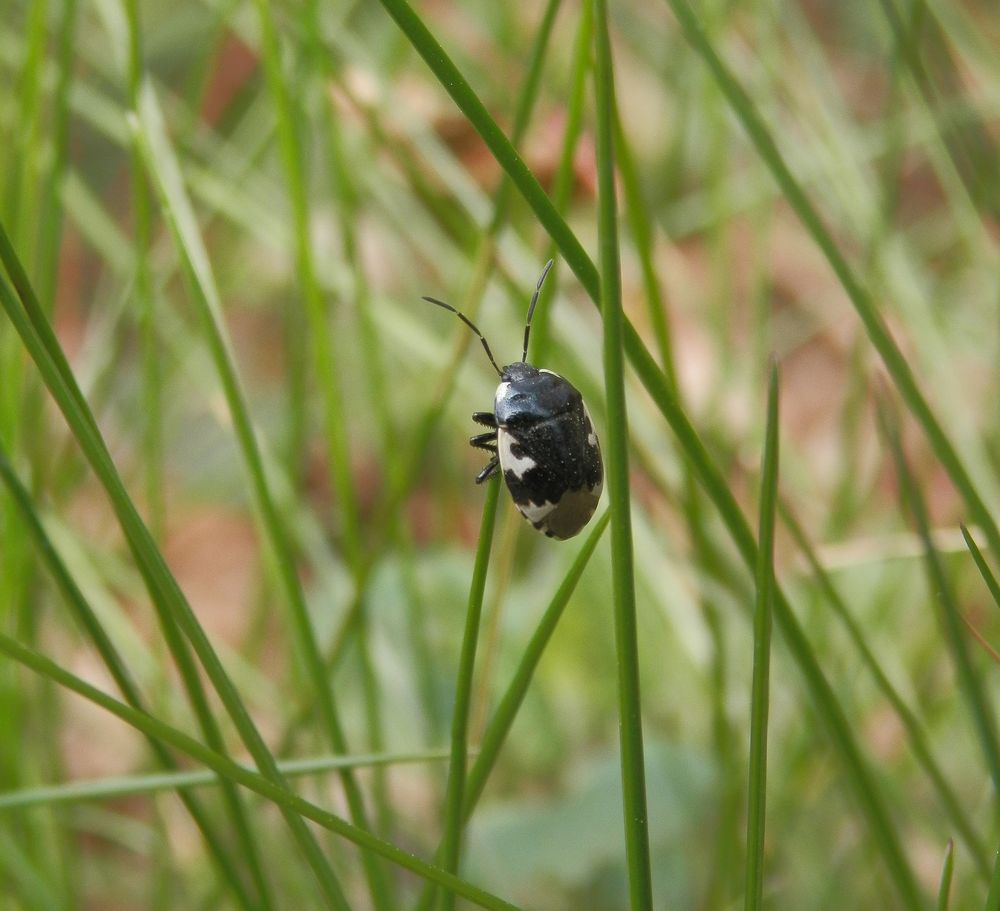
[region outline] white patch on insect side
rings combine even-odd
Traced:
[[[506,396],[511,384],[505,381],[500,383],[496,391],[495,398],[495,407]]]
[[[555,376],[560,376],[560,375],[552,371],[545,368],[540,368],[539,371],[541,373],[546,373]]]
[[[498,451],[501,467],[504,472],[511,471],[518,479],[522,479],[526,472],[536,467],[536,462],[528,455],[514,456],[512,449],[516,442],[512,435],[500,427],[498,433]]]
[[[529,502],[523,504],[519,503],[515,504],[517,508],[527,519],[533,523],[538,523],[543,520],[556,508],[557,504],[546,501],[539,505]]]
[[[585,403],[583,405],[584,413],[586,417],[589,431],[587,438],[588,445],[595,449],[598,444],[593,422],[592,418]]]
[[[594,490],[584,488],[565,492],[555,506],[541,521],[535,522],[536,527],[550,537],[565,540],[578,534],[587,524],[596,509],[600,496],[600,485]],[[518,508],[527,516],[522,506],[518,503]]]

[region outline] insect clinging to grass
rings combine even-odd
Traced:
[[[600,446],[591,417],[580,393],[567,379],[545,368],[540,369],[526,362],[532,317],[545,279],[554,262],[550,259],[541,273],[527,311],[521,359],[500,369],[485,337],[465,315],[449,304],[426,295],[423,299],[454,313],[478,336],[499,380],[492,411],[473,412],[472,420],[490,430],[470,437],[470,446],[490,452],[491,459],[475,479],[479,485],[500,470],[517,509],[537,529],[549,537],[568,540],[584,529],[597,507],[603,487],[603,467]]]

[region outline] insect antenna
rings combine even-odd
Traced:
[[[524,335],[524,342],[521,362],[525,362],[528,350],[529,337],[532,318],[540,293],[542,286],[547,275],[553,265],[553,261],[551,258],[546,264],[543,269],[530,302],[527,314]]]
[[[498,375],[502,377],[502,372],[497,363],[491,351],[489,344],[478,328],[461,312],[452,306],[442,301],[432,297],[425,296],[421,298],[426,301],[441,307],[455,314],[478,336],[490,361]]]

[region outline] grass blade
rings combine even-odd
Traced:
[[[884,401],[879,408],[880,424],[891,451],[897,472],[901,498],[912,518],[923,547],[925,564],[930,592],[941,610],[940,620],[952,658],[962,694],[966,702],[983,751],[985,763],[993,780],[994,800],[1000,793],[1000,747],[998,743],[995,717],[985,689],[972,661],[966,641],[966,634],[950,583],[931,535],[930,520],[924,500],[916,484],[903,451],[898,428]]]
[[[856,276],[800,184],[792,174],[774,139],[749,96],[723,62],[691,8],[687,0],[667,0],[691,45],[703,59],[789,203],[829,263],[858,314],[870,339],[906,405],[921,426],[936,455],[966,503],[969,512],[982,527],[993,550],[1000,554],[1000,530],[977,490],[963,463],[920,389],[908,363],[886,327],[871,295]]]
[[[610,512],[606,511],[598,520],[545,611],[533,635],[525,647],[511,681],[499,702],[493,717],[485,730],[479,746],[479,751],[468,776],[465,793],[464,814],[466,818],[470,817],[481,795],[508,733],[514,721],[542,655],[594,551],[610,520]]]
[[[985,905],[985,911],[1000,911],[1000,848],[998,848],[995,857],[993,872]]]
[[[754,621],[753,673],[751,699],[751,718],[747,834],[747,864],[744,908],[748,911],[758,911],[763,905],[764,846],[766,797],[767,742],[769,706],[769,675],[774,582],[773,555],[779,457],[778,416],[778,366],[772,362],[768,390],[766,436],[762,467]]]
[[[134,124],[147,164],[184,265],[194,301],[199,310],[211,355],[221,382],[260,521],[263,535],[270,546],[295,635],[315,692],[327,738],[334,751],[345,754],[349,751],[319,647],[316,641],[297,568],[291,539],[267,480],[263,454],[238,377],[230,344],[224,330],[220,303],[207,254],[200,238],[195,217],[183,185],[178,165],[169,144],[153,87],[147,83],[143,88],[139,118]],[[351,769],[344,769],[342,779],[353,819],[364,828],[368,828],[363,798]],[[381,900],[387,901],[384,881],[368,860],[364,860],[369,877]]]
[[[284,813],[307,819],[349,841],[449,890],[490,911],[519,911],[515,906],[470,884],[454,875],[427,863],[412,855],[296,795],[283,785],[241,766],[223,754],[217,753],[170,725],[121,703],[57,665],[49,659],[0,632],[0,652],[35,672],[84,697],[148,736],[154,737],[205,766],[217,774],[255,792],[276,804]]]
[[[152,211],[149,185],[142,166],[141,148],[134,134],[130,139],[130,180],[134,266],[134,298],[137,306],[142,348],[143,448],[143,463],[145,470],[145,494],[150,514],[150,524],[156,537],[162,537],[165,519],[163,455],[162,377],[156,330],[150,257],[150,248],[152,233]],[[127,74],[129,105],[133,111],[138,111],[144,70],[139,17],[138,0],[122,0],[128,25],[129,47]]]
[[[972,824],[957,795],[947,780],[932,752],[920,721],[891,682],[868,646],[862,629],[833,583],[828,572],[824,569],[799,523],[783,502],[779,502],[783,520],[809,565],[821,593],[829,605],[842,621],[863,662],[868,669],[880,690],[893,708],[903,727],[915,758],[929,778],[952,824],[964,842],[981,877],[988,883],[991,869],[985,844]]]
[[[599,274],[586,251],[450,58],[405,0],[379,0],[479,134],[548,232],[594,303],[600,302]],[[882,793],[862,755],[845,714],[784,594],[777,588],[774,614],[847,772],[847,778],[855,790],[891,876],[907,908],[921,907],[920,891],[889,816]],[[717,466],[675,397],[670,384],[629,321],[624,322],[624,349],[640,380],[673,431],[692,469],[722,518],[746,565],[753,571],[756,563],[756,542],[748,524]]]
[[[500,489],[500,477],[496,474],[487,487],[473,574],[470,589],[457,678],[451,737],[451,749],[444,809],[444,827],[441,852],[443,868],[450,872],[457,873],[460,856],[466,774],[468,726],[473,684],[473,674],[485,586]],[[454,907],[454,893],[447,893],[444,906],[447,911]]]
[[[962,524],[961,531],[967,546],[980,573],[996,605],[1000,608],[1000,585],[990,568],[981,551],[966,526]]]
[[[272,780],[281,780],[274,760],[237,691],[128,494],[52,328],[44,314],[4,228],[0,222],[0,257],[20,296],[19,301],[5,278],[0,277],[0,303],[22,340],[106,492],[147,587],[169,649],[180,670],[187,692],[210,745],[223,749],[222,736],[207,703],[196,668],[180,633],[187,638],[256,762]],[[341,908],[348,908],[337,880],[310,831],[297,815],[289,813],[285,817],[331,903]]]
[[[0,811],[25,807],[120,799],[124,797],[144,796],[176,791],[182,795],[197,787],[216,787],[224,780],[211,770],[188,770],[155,774],[119,776],[47,786],[34,787],[0,793]],[[447,759],[447,752],[438,750],[411,753],[359,754],[348,756],[331,756],[279,761],[279,770],[288,778],[315,775],[348,767],[357,768],[429,762]],[[152,743],[163,749],[159,741],[154,739]],[[253,771],[248,765],[243,768]],[[140,706],[132,706],[143,711]]]
[[[466,821],[470,818],[480,798],[525,696],[529,685],[544,651],[594,551],[610,520],[610,513],[606,510],[595,525],[545,611],[534,633],[525,648],[511,681],[497,706],[496,710],[481,739],[478,754],[466,779],[462,813]],[[428,886],[415,906],[422,911],[432,906],[433,890]],[[440,845],[436,856],[440,858],[442,849]]]
[[[25,525],[74,618],[90,638],[119,689],[130,706],[145,712],[144,701],[132,674],[64,564],[44,529],[28,492],[18,478],[5,452],[0,447],[0,475],[20,513]],[[222,878],[230,887],[241,906],[248,909],[256,906],[243,883],[225,845],[225,841],[216,830],[200,801],[188,791],[180,789],[178,795],[201,832],[213,861],[217,864]],[[242,804],[230,785],[226,783],[224,796],[238,835],[241,849],[253,851],[254,843]],[[178,767],[172,755],[156,739],[149,739],[150,746],[161,765],[168,770]],[[254,863],[255,852],[247,855],[247,863]]]
[[[607,415],[607,440],[605,458],[611,529],[612,577],[619,694],[619,721],[626,855],[632,911],[651,911],[652,894],[641,708],[631,516],[627,413],[624,382],[623,319],[621,296],[614,153],[614,81],[606,0],[594,0],[596,139],[598,183],[598,241],[600,253],[600,296],[603,327],[603,354]]]
[[[950,839],[947,845],[942,869],[937,900],[937,911],[948,911],[950,904],[950,897],[951,885],[954,867],[954,842]]]

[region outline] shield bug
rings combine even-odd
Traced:
[[[590,520],[599,501],[603,485],[603,466],[601,453],[593,422],[579,391],[565,378],[549,370],[536,368],[526,362],[532,317],[544,281],[554,261],[545,264],[526,313],[522,359],[500,369],[482,332],[461,312],[447,303],[431,297],[422,298],[457,315],[479,338],[488,357],[500,378],[492,411],[474,412],[473,421],[490,429],[469,439],[471,446],[491,453],[491,459],[475,479],[478,485],[500,470],[517,509],[535,528],[551,538],[568,539],[580,532]]]

